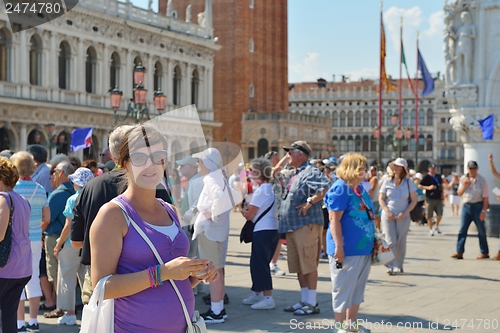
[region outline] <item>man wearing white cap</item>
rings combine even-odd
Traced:
[[[198,172],[203,178],[204,185],[197,203],[197,208],[199,212],[194,223],[194,230],[193,239],[198,239],[198,248],[201,259],[207,259],[213,262],[219,277],[217,280],[210,282],[210,294],[211,308],[206,312],[201,314],[206,323],[223,323],[227,316],[224,307],[224,296],[225,292],[224,283],[224,274],[225,258],[227,251],[227,244],[229,233],[229,214],[235,203],[239,201],[235,198],[236,192],[233,192],[224,177],[221,170],[223,164],[220,152],[214,148],[209,148],[204,151],[199,153],[193,154],[193,158],[196,158],[198,163]]]

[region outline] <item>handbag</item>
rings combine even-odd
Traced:
[[[169,280],[178,297],[182,307],[187,324],[186,333],[207,333],[206,325],[204,319],[200,316],[198,311],[194,311],[192,318],[189,317],[189,313],[187,309],[183,299],[175,283],[171,278]],[[123,205],[117,200],[113,200],[113,203],[117,204],[121,209],[125,217],[132,225],[135,229],[146,242],[149,246],[154,254],[158,262],[162,265],[164,265],[163,261],[156,249],[156,248],[149,238],[128,214],[125,209]]]
[[[7,227],[4,238],[0,243],[0,268],[5,266],[7,263],[10,255],[12,244],[12,220],[14,208],[14,203],[10,194],[6,193],[9,197],[11,205],[10,206],[9,219]]]
[[[423,216],[423,211],[421,206],[417,204],[410,212],[410,217],[413,222],[418,222],[422,220]],[[408,204],[411,204],[411,196],[409,186],[409,180],[407,180],[408,194]]]
[[[377,265],[384,265],[393,260],[395,256],[385,239],[381,235],[376,233],[374,239],[374,246],[372,256],[372,265],[376,266]]]
[[[275,199],[272,204],[259,216],[255,222],[251,221],[252,220],[247,220],[241,230],[240,235],[240,243],[245,242],[243,243],[248,243],[252,242],[253,238],[253,234],[255,226],[260,220],[262,218],[268,213],[273,206],[275,202]]]
[[[114,299],[108,299],[104,300],[105,284],[107,280],[112,276],[108,275],[100,280],[97,284],[89,301],[90,302],[83,307],[80,333],[114,333]]]

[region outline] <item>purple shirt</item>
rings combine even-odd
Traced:
[[[156,288],[150,288],[130,296],[115,299],[115,333],[128,332],[155,333],[160,332],[185,333],[187,325],[180,301],[169,281],[164,281],[162,285]],[[180,256],[187,256],[189,249],[189,241],[182,230],[176,214],[170,206],[159,199],[178,228],[179,232],[173,241],[167,236],[157,231],[145,224],[127,198],[121,195],[116,198],[121,202],[130,216],[149,238],[156,248],[162,259],[165,263]],[[123,239],[123,246],[115,274],[126,274],[141,271],[158,264],[157,260],[149,246],[137,232],[133,226],[129,225],[127,233]],[[183,298],[191,318],[194,311],[194,297],[189,279],[175,282]]]
[[[8,191],[14,203],[14,210],[12,220],[12,245],[10,254],[6,265],[0,269],[0,278],[14,279],[27,277],[32,275],[32,256],[29,235],[29,223],[31,212],[31,208],[27,200],[20,195],[12,191]],[[0,192],[0,195],[4,196],[9,207],[12,205],[9,197],[6,192]]]

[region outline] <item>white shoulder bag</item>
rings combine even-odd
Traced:
[[[108,275],[100,280],[95,287],[92,295],[88,304],[84,306],[82,314],[81,326],[80,333],[114,333],[114,299],[108,299],[104,300],[105,285],[106,281],[113,275]]]
[[[207,333],[206,325],[204,319],[200,316],[198,311],[194,311],[192,319],[190,319],[188,310],[187,309],[182,296],[173,280],[169,278],[169,282],[170,282],[178,297],[180,302],[186,319],[187,325],[186,333]],[[124,216],[126,220],[128,220],[149,246],[160,264],[163,265],[164,263],[160,256],[155,247],[148,237],[133,220],[128,214],[125,209],[123,205],[119,201],[114,199],[112,202],[118,205],[121,209]]]

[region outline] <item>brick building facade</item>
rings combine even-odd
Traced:
[[[214,141],[228,141],[240,145],[242,138],[242,114],[252,110],[263,112],[288,112],[287,31],[287,0],[212,0],[212,18],[215,37],[219,38],[217,44],[223,47],[216,53],[214,64],[214,81],[213,103],[215,120],[224,124],[214,131]],[[197,23],[198,14],[205,10],[206,0],[171,0],[171,11],[180,19],[186,20],[186,8],[191,5],[191,22]],[[167,13],[167,0],[159,0],[159,13]]]

